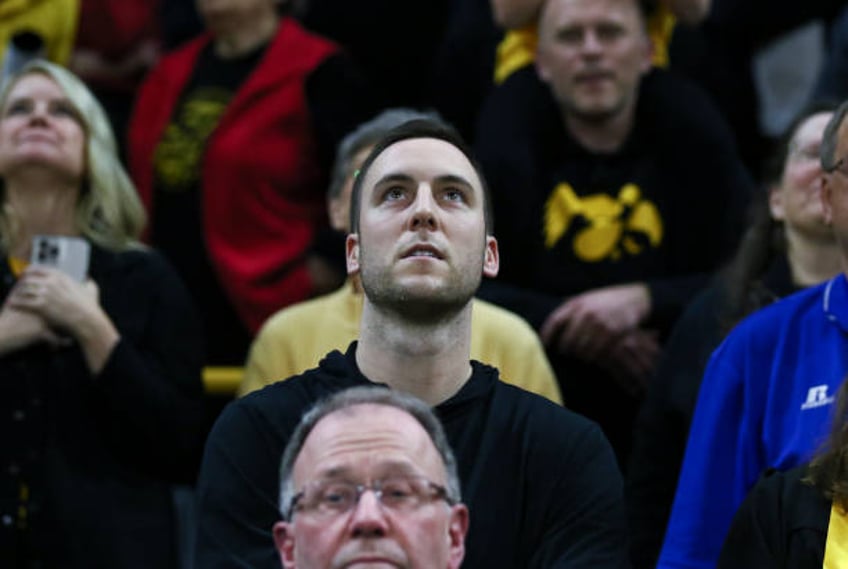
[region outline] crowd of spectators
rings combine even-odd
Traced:
[[[225,543],[227,527],[241,527],[262,563],[277,563],[271,531],[279,520],[276,479],[262,470],[262,489],[232,512],[220,503],[250,476],[229,463],[235,435],[220,427],[211,462],[230,476],[205,480],[207,494],[193,500],[205,441],[222,408],[267,410],[261,396],[234,407],[247,394],[315,368],[356,367],[356,342],[368,296],[350,259],[360,210],[351,208],[351,193],[384,137],[413,119],[462,136],[482,185],[488,230],[497,238],[498,266],[474,294],[469,356],[498,368],[502,379],[588,418],[611,445],[623,481],[633,567],[742,567],[779,559],[772,549],[748,544],[777,500],[823,500],[825,511],[846,501],[840,482],[838,428],[821,455],[837,392],[848,371],[845,301],[848,130],[843,103],[848,97],[848,9],[841,0],[773,3],[762,0],[434,0],[412,6],[392,0],[3,0],[0,12],[0,372],[15,385],[3,391],[13,443],[3,447],[0,505],[0,565],[14,567],[191,567],[196,553],[216,566],[240,541]],[[84,282],[35,266],[31,239],[42,234],[81,238],[91,252]],[[781,52],[784,66],[816,65],[789,111],[795,119],[776,132],[764,100],[780,96],[780,81],[762,81],[766,55]],[[275,465],[311,394],[263,436],[252,423],[236,456]],[[456,424],[445,427],[472,488],[485,487],[469,449]],[[469,562],[486,558],[474,512],[486,499],[482,490],[470,499]],[[802,51],[772,51],[781,40],[811,24],[824,31]],[[117,526],[133,517],[143,520],[132,536]],[[60,140],[67,155],[44,150]],[[195,548],[198,521],[208,534]],[[528,556],[553,561],[554,551]],[[432,405],[444,421],[443,400]],[[149,557],[130,561],[140,547]]]

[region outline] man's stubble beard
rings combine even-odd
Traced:
[[[435,323],[452,318],[467,306],[479,287],[482,276],[482,254],[479,264],[468,270],[467,274],[452,268],[442,286],[405,286],[396,282],[392,274],[392,266],[372,270],[366,251],[361,249],[361,264],[360,276],[363,289],[370,303],[379,309],[421,324]]]

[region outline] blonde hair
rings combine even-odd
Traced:
[[[98,245],[111,250],[122,250],[139,245],[138,239],[146,222],[145,212],[137,192],[119,158],[115,139],[107,116],[100,104],[81,80],[65,68],[43,60],[36,60],[27,64],[17,73],[6,81],[0,89],[0,109],[4,108],[8,96],[15,83],[24,76],[35,73],[45,74],[57,84],[76,110],[86,135],[85,152],[85,169],[82,186],[75,213],[75,225],[82,235]],[[0,182],[0,247],[8,252],[15,232],[15,216],[8,203],[5,189]]]

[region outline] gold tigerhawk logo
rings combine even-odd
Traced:
[[[632,233],[644,234],[654,249],[662,242],[663,226],[658,208],[650,201],[642,199],[642,191],[633,183],[622,186],[616,198],[603,193],[580,198],[568,183],[560,183],[552,192],[545,205],[544,231],[546,248],[552,249],[568,230],[575,218],[581,216],[590,226],[579,231],[573,241],[573,250],[578,259],[588,262],[599,262],[607,259],[618,260],[623,254],[634,255],[641,253],[644,248]]]
[[[207,140],[218,124],[228,104],[231,94],[225,90],[214,88],[202,88],[190,94],[182,106],[176,119],[168,125],[154,153],[154,169],[165,190],[174,191],[188,190],[199,179],[200,167]]]

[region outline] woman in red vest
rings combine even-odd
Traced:
[[[193,293],[203,315],[207,341],[207,364],[242,365],[250,338],[269,314],[322,290],[307,266],[306,254],[316,229],[325,223],[324,190],[337,139],[370,115],[371,102],[365,84],[336,45],[301,28],[275,0],[199,0],[197,4],[207,31],[163,58],[142,85],[130,124],[128,148],[131,173],[151,218],[146,238],[170,258]]]

